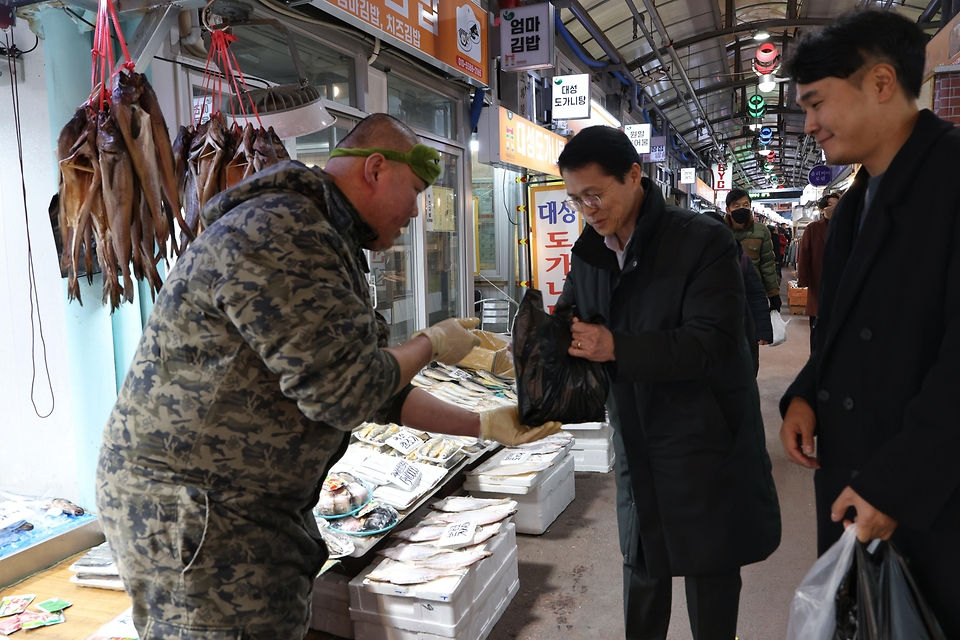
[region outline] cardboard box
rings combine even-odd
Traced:
[[[796,286],[796,281],[790,281],[788,284],[788,302],[790,306],[798,306],[802,307],[806,305],[807,292],[808,290],[806,287],[800,288]]]

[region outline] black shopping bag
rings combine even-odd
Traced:
[[[513,352],[521,424],[540,425],[550,420],[566,423],[601,422],[605,419],[605,405],[609,389],[609,382],[603,364],[571,356],[567,352],[571,343],[570,320],[551,315],[544,310],[541,291],[529,288],[521,301],[513,326]]]
[[[941,628],[926,604],[902,556],[892,542],[880,542],[871,554],[867,545],[857,543],[852,567],[837,591],[836,605],[837,627],[834,640],[947,640]]]

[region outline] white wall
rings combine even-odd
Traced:
[[[78,475],[70,384],[64,290],[47,210],[58,181],[55,171],[44,59],[45,43],[41,40],[36,50],[24,55],[24,77],[18,85],[30,236],[39,306],[30,318],[27,238],[12,100],[6,65],[0,68],[7,82],[0,82],[0,176],[0,488],[27,493],[79,499]],[[18,48],[30,49],[35,39],[25,22],[19,21],[13,32]],[[55,397],[55,407],[49,419],[38,418],[31,402],[31,359],[36,363],[35,400],[40,413],[48,413]],[[54,395],[50,397],[38,322],[42,318],[47,362]],[[31,325],[38,333],[31,339]]]

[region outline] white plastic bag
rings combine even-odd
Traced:
[[[835,598],[840,584],[852,565],[854,551],[857,540],[855,524],[851,524],[833,546],[817,560],[796,591],[791,605],[786,636],[787,640],[832,640],[836,631]]]
[[[790,320],[784,321],[779,311],[772,310],[770,313],[774,339],[770,346],[778,346],[787,340],[786,332],[786,327]]]

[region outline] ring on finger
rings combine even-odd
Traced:
[[[582,345],[582,341],[578,341],[577,346],[578,349],[581,349]]]

